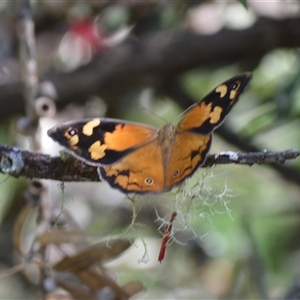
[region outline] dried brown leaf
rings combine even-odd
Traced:
[[[84,289],[82,286],[78,285],[78,286],[67,282],[62,280],[58,280],[60,281],[57,281],[57,284],[68,292],[69,292],[71,296],[75,299],[95,299],[95,298],[92,292],[87,289]]]
[[[122,288],[130,297],[140,292],[145,289],[145,288],[142,283],[143,282],[137,281],[133,281],[128,283],[123,286],[122,287]]]
[[[36,240],[40,243],[41,246],[46,246],[50,244],[61,245],[59,244],[68,243],[77,244],[84,243],[86,244],[93,236],[85,231],[75,230],[70,231],[59,229],[52,229],[44,232],[38,236]]]
[[[46,294],[43,299],[46,300],[74,300],[74,299],[70,294],[66,294],[52,293],[48,293],[50,294]]]
[[[83,270],[76,273],[77,277],[87,286],[93,291],[95,298],[100,299],[115,299],[113,300],[129,299],[129,295],[118,285],[110,277],[104,276],[97,272],[92,270]]]
[[[20,212],[16,219],[13,230],[13,243],[15,248],[18,252],[20,255],[24,256],[22,249],[21,240],[21,236],[24,225],[27,218],[33,206],[34,206],[33,203],[26,203]]]
[[[3,278],[13,275],[19,272],[24,270],[26,266],[26,263],[22,263],[20,264],[10,268],[6,269],[0,271],[0,279]]]
[[[129,248],[131,244],[130,241],[126,240],[119,239],[115,239],[108,242],[100,242],[89,247],[84,250],[73,256],[66,256],[52,267],[58,271],[68,271],[73,272],[88,268],[96,263],[102,263],[108,260],[112,259],[116,257]]]

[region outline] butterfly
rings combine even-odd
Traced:
[[[222,83],[201,100],[188,108],[177,125],[167,124],[160,129],[140,123],[116,119],[104,118],[85,119],[67,122],[49,130],[47,135],[64,147],[77,158],[90,165],[97,166],[100,179],[106,180],[112,188],[116,188],[125,193],[159,193],[171,190],[175,186],[181,183],[195,172],[204,163],[212,142],[212,132],[221,125],[252,77],[249,72],[234,77]]]

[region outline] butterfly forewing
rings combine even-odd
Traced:
[[[48,135],[63,146],[78,158],[92,165],[110,165],[120,160],[125,156],[134,151],[143,145],[149,143],[157,138],[157,129],[153,127],[137,123],[114,119],[102,119],[87,119],[69,122],[56,126],[48,131]]]
[[[198,103],[190,107],[184,116],[178,124],[178,131],[188,131],[204,135],[208,135],[216,128],[221,125],[232,108],[234,104],[238,101],[239,95],[243,92],[251,78],[251,73],[245,73],[232,78],[226,81],[217,87]]]

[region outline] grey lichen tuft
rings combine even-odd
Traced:
[[[24,163],[22,155],[19,149],[15,148],[12,149],[14,150],[2,156],[1,160],[0,161],[0,168],[3,173],[12,174],[19,174],[23,168],[24,167]]]

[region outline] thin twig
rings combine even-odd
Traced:
[[[24,85],[24,93],[26,112],[28,119],[32,122],[37,120],[37,116],[34,108],[38,85],[38,77],[36,57],[35,37],[34,30],[34,23],[32,18],[32,14],[30,6],[30,2],[28,0],[24,0],[19,3],[19,18],[17,30],[19,39],[20,49],[20,58],[22,69],[22,74]]]

